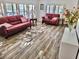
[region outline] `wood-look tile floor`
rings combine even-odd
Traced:
[[[64,27],[62,26],[54,26],[46,25],[48,26],[44,25],[45,26],[41,25],[39,28],[38,24],[36,28],[32,27],[32,29],[30,30],[31,29],[26,29],[26,30],[11,37],[7,39],[1,38],[0,39],[0,59],[39,59],[40,58],[39,55],[40,51],[45,51],[46,50],[45,54],[43,55],[43,59],[57,59],[58,57],[59,46],[61,41],[62,36],[64,31]],[[29,30],[32,31],[36,31],[34,30],[37,29],[35,35],[32,39],[31,41],[27,41],[27,39],[22,36],[26,35],[24,36],[28,37],[27,34],[29,31]],[[32,37],[34,34],[33,32]],[[42,28],[44,29],[41,29]]]

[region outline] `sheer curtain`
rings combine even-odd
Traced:
[[[50,5],[47,5],[46,8],[46,13],[50,13]]]
[[[29,18],[35,18],[36,17],[35,10],[36,12],[35,7],[34,5],[33,5],[29,5]]]

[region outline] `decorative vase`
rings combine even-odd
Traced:
[[[74,28],[73,24],[69,24],[68,22],[68,27],[70,32],[73,30],[71,29],[75,29]]]
[[[73,26],[71,25],[69,25],[69,31],[71,32],[73,28]]]

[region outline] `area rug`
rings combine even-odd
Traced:
[[[64,30],[64,27],[60,26],[55,26],[47,25],[39,23],[38,22],[37,26],[32,26],[32,29],[28,28],[22,32],[19,33],[7,39],[2,38],[1,36],[0,39],[0,59],[40,59],[36,56],[38,56],[40,51],[42,51],[46,50],[45,54],[43,58],[44,59],[58,59],[58,55],[59,47],[61,40]]]

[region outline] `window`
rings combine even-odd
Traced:
[[[9,15],[13,15],[12,8],[12,4],[10,3],[6,3],[6,13],[9,17]]]
[[[63,13],[64,9],[63,10],[63,5],[47,5],[46,8],[46,13],[53,13],[58,14]]]
[[[50,5],[47,5],[46,12],[49,13],[50,13]]]
[[[55,10],[54,12],[55,8],[55,5],[47,5],[46,12],[47,13],[55,13]]]
[[[54,5],[50,5],[50,13],[54,13]]]
[[[24,15],[24,5],[23,4],[19,4],[19,9],[20,15]]]
[[[23,16],[27,15],[27,6],[24,4],[19,4],[19,11],[20,15],[25,15]]]
[[[32,14],[33,10],[32,7],[33,9],[32,5],[29,5],[29,18],[33,18],[32,17],[33,12]]]
[[[25,8],[24,12],[26,16],[27,14],[27,7],[28,6],[24,5],[24,10]]]
[[[23,15],[23,16],[27,15],[27,6],[24,4],[20,4],[16,5],[15,3],[6,3],[5,6],[6,11],[5,9],[6,13],[6,15],[10,16],[11,15],[16,15],[17,14],[17,10],[18,10],[18,14]]]
[[[34,5],[29,5],[29,18],[35,18],[36,17],[35,13],[35,9]]]
[[[58,14],[59,12],[59,7],[60,6],[56,5],[55,10],[55,14]]]
[[[59,14],[63,14],[64,12],[64,7],[63,6],[59,6]]]
[[[16,15],[16,11],[17,13],[16,9],[17,10],[16,8],[16,4],[13,4],[13,14]]]
[[[1,6],[0,9],[0,16],[2,16],[1,11]]]
[[[8,3],[7,2],[5,6],[6,8],[6,15],[10,16],[11,15],[16,15],[16,4]]]

